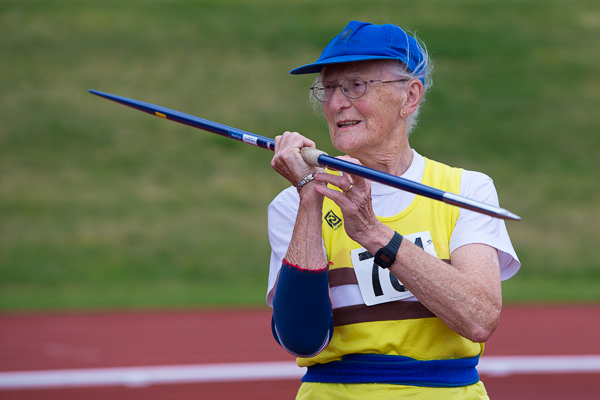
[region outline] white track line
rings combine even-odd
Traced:
[[[117,386],[137,387],[158,384],[168,384],[237,381],[300,379],[306,369],[297,367],[294,361],[280,362],[209,364],[169,366],[135,367],[80,369],[14,372],[0,372],[0,390],[70,387]],[[507,357],[493,356],[483,357],[478,367],[479,374],[484,375],[538,374],[557,373],[600,373],[600,355],[582,355],[580,356],[511,356]]]
[[[210,364],[162,366],[83,369],[55,370],[0,373],[0,389],[26,388],[92,386],[106,386],[123,385],[132,387],[156,384],[198,383],[205,382],[295,379],[303,376],[304,370],[298,367],[295,362],[286,361],[281,362]]]

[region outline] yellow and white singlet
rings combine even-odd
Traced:
[[[388,270],[380,269],[374,273],[372,259],[366,250],[347,236],[343,227],[343,216],[338,206],[326,197],[323,208],[323,240],[330,264],[329,279],[335,327],[333,337],[327,348],[315,357],[297,359],[298,365],[307,367],[341,360],[343,356],[357,354],[404,356],[417,360],[453,360],[477,357],[483,353],[483,344],[475,343],[457,334],[413,297]],[[459,214],[458,208],[417,195],[410,205],[396,216],[377,218],[428,253],[450,263],[450,238]],[[459,387],[427,387],[380,383],[336,383],[304,382],[299,391],[297,399],[363,399],[368,398],[387,399],[408,397],[418,399],[488,399],[486,392],[481,382]],[[450,192],[459,193],[462,170],[426,159],[422,183]],[[363,302],[345,300],[344,295],[348,290],[355,291],[359,288]]]

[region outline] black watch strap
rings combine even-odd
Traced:
[[[393,237],[389,243],[384,247],[377,251],[374,257],[374,263],[378,265],[383,268],[389,268],[394,262],[398,251],[402,242],[403,236],[396,232],[395,232]]]

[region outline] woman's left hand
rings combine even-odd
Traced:
[[[371,192],[371,182],[363,178],[345,173],[341,175],[324,173],[315,174],[315,180],[338,187],[342,192],[329,188],[323,185],[315,185],[315,191],[333,200],[340,208],[343,214],[345,231],[351,239],[359,243],[369,251],[376,251],[389,242],[394,234],[392,230],[377,219],[372,207]],[[360,165],[360,161],[349,156],[342,156],[337,158]]]

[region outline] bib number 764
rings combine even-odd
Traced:
[[[404,299],[413,296],[399,280],[388,270],[384,269],[373,263],[373,256],[364,248],[351,250],[351,258],[353,266],[364,302],[368,306]],[[420,247],[430,254],[436,256],[435,248],[432,241],[430,232],[428,231],[407,235],[405,235],[403,240],[408,240]]]

